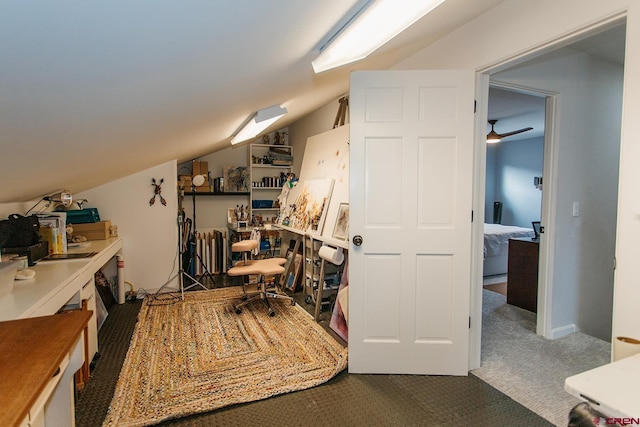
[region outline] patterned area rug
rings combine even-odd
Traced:
[[[143,304],[104,426],[143,426],[192,414],[206,412],[234,404],[263,399],[275,395],[309,388],[328,381],[347,366],[347,350],[322,329],[302,308],[279,301],[271,302],[276,314],[269,318],[265,305],[260,302],[244,307],[242,314],[236,314],[232,306],[243,295],[239,286],[219,289],[185,293],[185,300],[166,305],[153,305]]]

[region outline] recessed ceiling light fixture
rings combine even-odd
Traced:
[[[351,12],[348,18],[342,20],[326,38],[324,43],[319,48],[320,54],[312,63],[315,72],[318,73],[350,63],[365,58],[380,47],[392,39],[421,18],[441,4],[445,0],[370,0],[363,5],[359,4]]]
[[[239,143],[255,137],[287,113],[287,109],[278,105],[276,105],[260,110],[256,113],[247,121],[243,125],[231,140],[231,145]]]

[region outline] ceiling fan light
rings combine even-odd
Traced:
[[[497,143],[501,141],[501,139],[499,135],[494,131],[493,130],[487,134],[486,141],[488,143]]]

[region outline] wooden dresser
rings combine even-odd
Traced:
[[[533,312],[537,312],[538,272],[539,248],[539,241],[528,238],[518,238],[514,239],[509,239],[508,260],[507,303]]]

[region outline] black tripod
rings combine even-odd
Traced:
[[[215,284],[214,279],[195,250],[196,243],[195,224],[195,188],[192,186],[193,196],[193,221],[190,219],[185,219],[182,203],[184,196],[184,188],[180,187],[178,214],[178,255],[179,271],[160,287],[156,293],[156,299],[160,300],[159,296],[164,288],[178,277],[182,301],[184,298],[184,291],[199,286],[205,290],[209,289],[185,270],[185,266],[189,270],[194,264],[195,259],[198,259],[204,272],[200,277],[206,276]],[[188,282],[185,287],[186,280]],[[194,253],[195,257],[191,255]]]
[[[188,246],[183,254],[183,266],[195,273],[196,260],[202,272],[199,276],[200,280],[204,277],[208,278],[211,282],[212,285],[215,285],[215,280],[213,276],[207,268],[196,248],[197,227],[196,226],[196,207],[195,196],[196,192],[194,184],[191,186],[192,196],[193,219],[191,224],[192,228],[188,236]],[[182,291],[190,289],[196,286],[199,286],[206,290],[208,288],[194,277],[183,271],[183,278],[180,280],[184,281],[184,276],[191,280],[191,283],[185,287],[183,282],[181,286]]]

